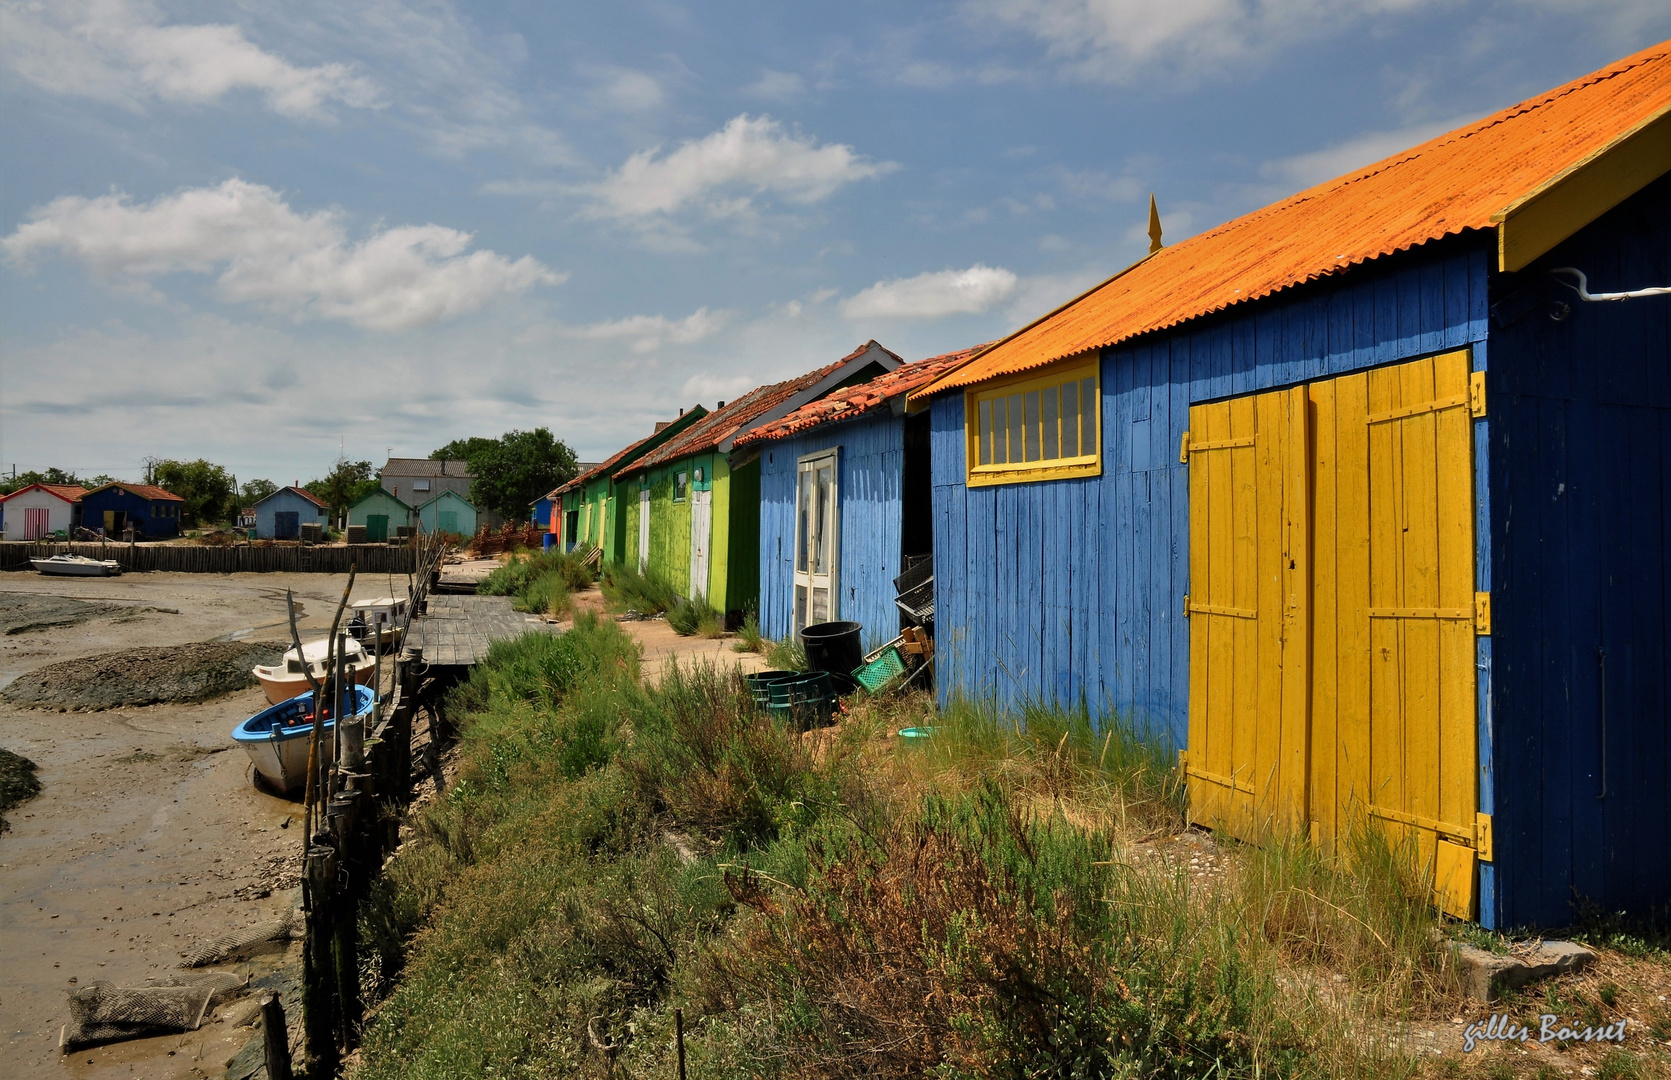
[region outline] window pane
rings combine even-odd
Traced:
[[[1042,448],[1041,456],[1043,460],[1055,460],[1059,455],[1058,392],[1055,386],[1044,389],[1041,393],[1041,426]]]
[[[1079,410],[1079,385],[1077,381],[1063,384],[1060,389],[1061,400],[1060,411],[1062,435],[1062,456],[1069,458],[1078,456],[1079,452],[1078,416]]]
[[[830,515],[831,489],[831,469],[827,466],[817,469],[817,490],[816,513],[814,525],[816,540],[813,556],[812,573],[829,573],[829,541],[827,525]]]
[[[1097,424],[1097,379],[1092,377],[1080,381],[1080,423],[1081,437],[1080,456],[1095,455],[1099,442]]]
[[[801,572],[808,572],[808,560],[807,555],[811,541],[811,470],[799,470],[798,526],[797,535],[799,540],[796,559],[796,569]]]
[[[1036,390],[1025,393],[1025,460],[1029,462],[1039,461],[1039,446],[1040,441],[1039,430],[1040,418],[1039,394]]]
[[[1007,398],[998,398],[992,401],[994,430],[993,439],[993,464],[1004,464],[1008,461],[1007,446]]]
[[[829,606],[829,590],[825,588],[813,588],[812,593],[812,602],[810,615],[812,623],[820,623],[829,621],[830,617]]]
[[[1008,397],[1008,452],[1007,459],[1010,464],[1023,461],[1024,433],[1024,403],[1022,394],[1013,394]]]
[[[979,403],[978,435],[979,439],[979,464],[989,466],[992,462],[993,440],[992,417],[992,401],[984,400]]]
[[[807,613],[807,588],[803,585],[797,585],[794,590],[795,597],[794,602],[794,617],[795,627],[797,631],[807,625],[806,617]]]

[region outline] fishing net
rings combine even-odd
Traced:
[[[164,976],[147,981],[147,986],[119,987],[108,981],[97,981],[72,993],[69,1000],[71,1018],[60,1039],[63,1052],[115,1041],[159,1034],[197,1030],[211,1006],[235,996],[247,987],[247,979],[227,971]]]
[[[288,942],[295,933],[301,930],[301,917],[299,912],[291,912],[275,921],[261,923],[217,937],[186,954],[181,966],[191,968],[219,962],[236,957],[242,957],[264,945],[274,942]]]

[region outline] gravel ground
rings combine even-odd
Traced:
[[[226,641],[121,650],[52,664],[16,678],[0,692],[0,697],[14,704],[63,710],[97,709],[200,701],[257,685],[251,670],[255,664],[271,664],[281,656],[285,646],[277,642]]]

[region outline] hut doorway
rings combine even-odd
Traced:
[[[296,511],[276,511],[275,516],[274,535],[275,539],[298,539],[300,535],[300,513]]]
[[[638,529],[638,570],[640,574],[646,573],[648,568],[648,552],[650,537],[650,517],[651,493],[647,487],[640,490]]]
[[[1473,386],[1466,351],[1192,408],[1186,455],[1190,473],[1190,661],[1189,746],[1185,756],[1191,819],[1249,837],[1270,823],[1305,829],[1326,845],[1366,818],[1419,853],[1444,911],[1467,919],[1474,914],[1476,865],[1485,835],[1477,811],[1475,633],[1487,630],[1474,589]]]
[[[366,542],[371,543],[382,543],[387,541],[389,517],[385,515],[366,515]]]
[[[689,589],[692,598],[705,598],[708,592],[709,564],[709,546],[712,522],[712,489],[693,489],[690,494],[691,523]]]
[[[797,464],[795,565],[793,584],[793,630],[797,633],[806,626],[839,619],[839,550],[838,457],[835,449],[800,458]]]

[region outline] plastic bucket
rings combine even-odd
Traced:
[[[773,684],[800,678],[805,673],[783,670],[769,670],[745,675],[745,681],[757,705],[765,706],[770,704],[770,696],[768,688]]]
[[[555,533],[547,532],[543,534],[543,550],[550,551],[555,547],[557,538]]]
[[[864,653],[861,642],[862,624],[850,621],[837,621],[811,625],[803,629],[799,635],[808,663],[808,670],[839,673],[845,676],[863,663]]]

